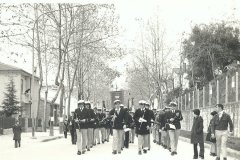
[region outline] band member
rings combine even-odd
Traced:
[[[153,142],[159,144],[160,146],[161,140],[161,134],[159,130],[160,129],[159,116],[160,109],[158,109],[155,114],[154,116],[155,116],[154,126],[153,127],[153,132],[152,130],[153,134],[153,138],[154,138]]]
[[[176,109],[177,105],[175,102],[172,102],[169,104],[171,108],[171,110],[167,116],[167,121],[169,124],[169,133],[171,148],[171,154],[172,156],[177,154],[178,138],[179,140],[181,126],[180,121],[184,119],[183,118],[181,112],[181,111]]]
[[[77,139],[76,128],[77,125],[74,119],[74,112],[71,112],[71,115],[68,120],[70,134],[71,136],[71,140],[72,144],[76,144]]]
[[[142,148],[144,153],[147,153],[148,145],[148,134],[150,134],[151,116],[151,114],[149,110],[145,108],[145,101],[139,101],[139,109],[137,109],[134,115],[134,120],[136,125],[136,129],[138,136],[138,154],[141,155],[142,153]]]
[[[151,120],[150,118],[151,123],[150,124],[150,131],[148,135],[148,140],[147,143],[148,149],[149,151],[151,146],[150,143],[150,136],[152,123],[153,123],[155,119],[154,114],[155,113],[151,110],[150,109],[150,103],[145,101],[145,108],[150,112],[150,116]]]
[[[94,126],[94,138],[93,145],[100,144],[99,128],[99,119],[100,113],[99,115],[98,111],[96,106],[94,109],[94,115],[95,119]]]
[[[104,127],[105,125],[105,119],[106,117],[105,112],[104,114],[101,108],[98,109],[99,113],[98,111],[99,115],[99,129],[101,133],[101,141],[104,145],[104,143],[106,139],[106,131]]]
[[[130,125],[131,130],[130,133],[130,142],[128,143],[134,143],[135,135],[135,124],[133,118],[134,114],[135,113],[131,111],[129,116],[130,116],[132,123]]]
[[[84,100],[79,100],[78,103],[78,107],[75,111],[75,113],[74,117],[75,121],[78,125],[77,134],[77,145],[78,151],[77,153],[78,155],[85,154],[87,143],[87,126],[88,114],[88,110],[86,107],[85,109]]]
[[[111,117],[109,115],[109,110],[106,110],[106,114],[105,125],[104,126],[106,130],[106,141],[109,142],[110,131],[112,126],[111,121]]]
[[[110,111],[109,115],[112,117],[113,125],[113,143],[112,148],[113,152],[111,153],[116,154],[117,154],[117,151],[120,155],[121,153],[122,137],[123,133],[123,129],[126,128],[126,113],[124,109],[122,108],[120,108],[120,100],[115,100],[114,103],[114,108]]]
[[[87,128],[88,126],[87,131],[87,138],[88,136],[87,145],[87,149],[89,152],[91,147],[92,149],[93,144],[93,139],[94,135],[93,133],[94,127],[95,117],[93,109],[91,109],[91,105],[90,101],[86,101],[85,104],[85,106],[88,110],[88,117]]]
[[[125,131],[124,142],[124,146],[125,148],[129,148],[129,142],[131,127],[130,129],[132,122],[133,124],[133,120],[132,117],[129,112],[129,109],[127,108],[125,108],[126,112],[127,119],[126,124],[126,126],[128,130]]]
[[[161,141],[163,145],[163,148],[166,149],[170,150],[170,141],[169,132],[169,128],[167,124],[167,113],[168,115],[170,111],[170,107],[166,106],[163,110],[164,111],[160,112],[159,116],[159,120],[161,132],[162,138],[161,136]]]

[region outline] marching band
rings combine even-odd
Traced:
[[[171,109],[175,107],[175,103],[172,103],[168,106],[161,110],[150,109],[150,104],[144,100],[140,100],[138,109],[134,112],[130,110],[122,105],[120,100],[115,100],[113,108],[111,110],[107,110],[102,108],[92,107],[90,101],[78,100],[78,107],[72,115],[68,120],[72,144],[77,144],[77,155],[85,154],[86,151],[90,151],[91,148],[101,143],[109,142],[110,135],[114,136],[113,137],[112,148],[112,154],[121,154],[124,148],[128,148],[130,143],[134,143],[135,137],[137,137],[138,141],[138,154],[141,155],[142,153],[146,154],[150,149],[151,145],[150,134],[151,132],[153,135],[153,142],[159,145],[162,145],[164,149],[169,149],[172,155],[176,155],[177,146],[178,134],[180,127],[180,122],[182,119],[181,111],[173,109]],[[172,124],[176,129],[171,128]]]

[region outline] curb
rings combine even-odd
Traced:
[[[227,153],[230,157],[235,158],[236,158],[240,157],[240,152],[229,148],[227,148]],[[188,138],[187,138],[180,136],[179,139],[185,142],[190,143],[190,139]],[[204,145],[205,147],[210,149],[210,144],[204,143]]]
[[[55,137],[42,140],[41,142],[47,142],[59,139],[63,138],[63,136],[59,136]]]

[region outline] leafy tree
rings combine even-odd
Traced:
[[[238,29],[228,25],[223,22],[219,23],[207,25],[196,25],[192,30],[190,37],[183,42],[183,53],[184,57],[188,59],[190,67],[189,73],[188,77],[193,83],[197,81],[203,84],[210,81],[215,78],[216,74],[215,73],[216,70],[221,70],[221,72],[226,72],[226,66],[234,62],[234,60],[240,60],[240,50],[239,33]]]
[[[14,114],[18,113],[19,109],[19,105],[18,107],[19,102],[17,101],[15,85],[13,80],[11,79],[9,83],[6,88],[7,92],[4,93],[5,97],[5,98],[2,103],[3,105],[3,109],[6,116],[9,117]]]

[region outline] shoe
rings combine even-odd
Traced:
[[[223,160],[227,160],[226,156],[225,158],[224,156]]]
[[[174,154],[177,155],[177,152],[175,150]]]
[[[171,155],[174,156],[176,154],[173,152],[171,152]]]
[[[142,152],[140,151],[137,153],[140,155],[142,155]]]
[[[90,151],[89,147],[87,150],[88,151]]]
[[[214,160],[220,160],[220,157],[216,157],[216,159]]]
[[[117,154],[117,151],[115,150],[111,153],[113,154]]]
[[[204,156],[199,156],[200,159],[204,159]]]
[[[85,154],[86,151],[82,151],[82,154]]]
[[[100,142],[96,143],[99,144],[100,144]]]
[[[146,149],[145,149],[143,149],[143,153],[145,153],[146,155],[147,151]]]
[[[77,155],[81,155],[81,152],[79,151],[78,150]]]
[[[147,149],[150,151],[150,148]]]
[[[123,147],[120,149],[123,150]]]
[[[121,151],[119,151],[118,154],[121,154]]]
[[[93,146],[90,146],[91,149]]]
[[[153,140],[153,143],[156,143],[156,140]]]
[[[193,156],[193,159],[198,159],[198,157],[197,156]]]
[[[215,157],[217,156],[216,153],[212,153],[212,156]]]

